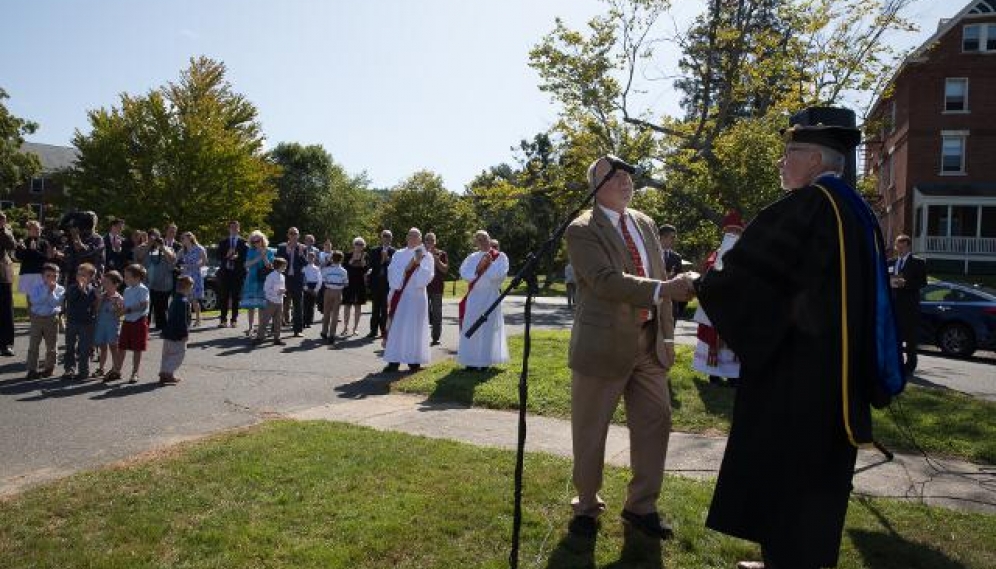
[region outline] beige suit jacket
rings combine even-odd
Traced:
[[[13,259],[16,248],[16,242],[10,227],[5,227],[0,233],[0,283],[8,284],[12,284],[14,279],[14,274]]]
[[[667,279],[656,225],[649,217],[639,211],[627,209],[641,235],[649,262],[646,278],[636,276],[636,267],[621,235],[598,206],[592,210],[584,212],[567,228],[566,237],[569,259],[574,268],[577,285],[577,306],[569,350],[569,368],[583,374],[597,377],[616,378],[629,377],[638,359],[637,346],[641,326],[639,315],[641,309],[656,308],[655,323],[657,328],[655,351],[660,362],[666,364],[664,339],[674,339],[671,300],[665,294],[659,304],[653,304],[658,281]]]

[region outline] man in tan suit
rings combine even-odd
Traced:
[[[672,300],[688,300],[694,291],[687,274],[667,281],[657,226],[648,216],[627,207],[633,195],[633,184],[628,173],[613,166],[607,158],[599,158],[588,169],[588,182],[592,189],[608,177],[596,195],[596,206],[573,221],[566,233],[568,252],[577,283],[577,309],[570,343],[569,366],[572,370],[572,429],[574,462],[573,481],[578,494],[572,503],[575,515],[569,527],[570,533],[592,539],[598,531],[597,518],[606,507],[598,494],[602,483],[606,435],[611,418],[620,398],[624,397],[630,436],[632,477],[622,515],[623,521],[644,532],[666,540],[673,534],[669,524],[658,515],[656,504],[661,488],[672,413],[666,372],[674,363]]]

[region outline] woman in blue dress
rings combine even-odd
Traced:
[[[204,281],[202,269],[207,263],[207,253],[205,248],[198,243],[195,235],[188,231],[182,234],[181,241],[183,246],[181,259],[183,275],[191,277],[194,282],[191,296],[193,312],[195,316],[193,326],[199,326],[201,322],[201,303],[204,299]]]
[[[256,311],[265,308],[267,304],[263,289],[263,283],[266,271],[272,268],[272,264],[275,254],[268,247],[268,240],[262,232],[255,230],[249,235],[249,247],[246,257],[246,268],[247,272],[242,291],[240,307],[247,310],[248,327],[245,334],[251,337],[253,330],[253,325]]]

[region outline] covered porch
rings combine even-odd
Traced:
[[[996,184],[977,183],[973,184],[941,184],[921,185],[914,187],[914,222],[913,251],[926,259],[931,270],[939,272],[957,272],[965,275],[976,274],[996,274]]]

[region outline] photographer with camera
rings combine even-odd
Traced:
[[[175,250],[171,247],[167,246],[158,229],[150,229],[148,240],[135,248],[135,259],[142,259],[142,264],[147,272],[146,280],[150,294],[151,314],[153,329],[160,329],[165,325],[166,321],[168,303],[174,286],[174,273],[177,257]]]
[[[94,211],[76,211],[65,214],[60,223],[60,227],[68,237],[68,244],[65,250],[65,275],[67,284],[74,282],[77,269],[82,263],[88,263],[94,266],[98,278],[103,272],[105,257],[104,239],[96,233],[98,218]]]

